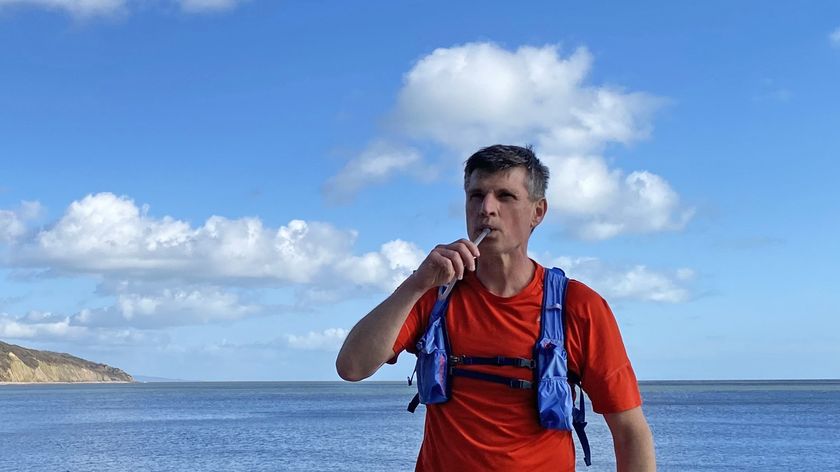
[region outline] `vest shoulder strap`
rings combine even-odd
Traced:
[[[443,299],[439,296],[443,293],[445,286],[441,286],[438,291],[438,296],[432,309],[430,315],[429,319],[428,326],[432,326],[433,323],[436,319],[441,318],[445,319],[448,305],[449,301],[449,296]]]
[[[566,290],[569,279],[565,275],[562,269],[556,268],[546,269],[545,275],[544,288],[543,312],[541,319],[541,339],[545,339],[556,341],[558,346],[565,346],[565,340],[564,321],[565,315],[564,311]]]

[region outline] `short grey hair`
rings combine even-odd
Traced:
[[[493,173],[519,167],[526,169],[526,184],[530,200],[535,201],[544,198],[549,178],[549,170],[537,157],[533,151],[533,147],[529,145],[525,147],[510,145],[497,144],[483,148],[478,151],[468,158],[465,164],[464,179],[464,189],[468,186],[470,177],[474,171]]]

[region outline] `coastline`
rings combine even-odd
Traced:
[[[13,385],[57,385],[80,384],[123,384],[140,383],[136,381],[78,381],[74,382],[64,381],[36,382],[18,382],[0,381],[0,386]]]

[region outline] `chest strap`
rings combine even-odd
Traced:
[[[512,378],[464,369],[451,368],[450,372],[452,376],[466,377],[481,380],[503,384],[516,389],[531,389],[533,385],[531,381],[528,380]]]
[[[509,366],[532,369],[536,366],[535,361],[531,359],[501,356],[489,357],[459,356],[451,355],[449,357],[449,363],[450,367],[460,364],[467,365],[482,365],[505,366]]]

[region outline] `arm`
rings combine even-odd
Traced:
[[[357,323],[352,329],[345,340],[336,360],[336,369],[342,379],[350,381],[359,381],[372,375],[388,360],[396,354],[391,350],[401,328],[413,306],[426,291],[411,276],[398,287],[396,291]]]
[[[463,239],[445,246],[439,245],[431,252],[416,271],[397,288],[395,292],[363,318],[355,325],[346,338],[336,360],[336,368],[340,378],[351,381],[358,381],[373,375],[383,364],[394,356],[392,348],[407,317],[415,303],[431,288],[447,283],[455,278],[462,278],[465,270],[475,271],[475,259],[478,255],[478,249],[472,242]]]
[[[651,472],[656,470],[655,457],[653,439],[648,425],[640,406],[626,411],[603,415],[612,434],[614,445],[618,472]]]

